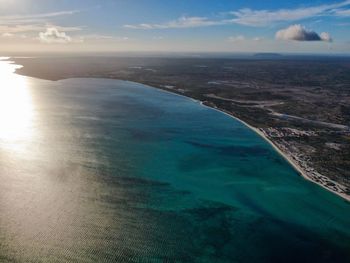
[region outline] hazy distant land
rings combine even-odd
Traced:
[[[281,57],[282,55],[278,53],[258,53],[254,54],[254,57],[263,58],[274,58]]]
[[[16,62],[24,66],[16,72],[28,76],[51,80],[81,77],[123,79],[143,83],[200,100],[206,105],[223,111],[237,117],[250,125],[267,138],[287,157],[304,176],[349,200],[350,196],[350,58],[292,57],[280,59],[278,54],[262,55],[257,55],[255,59],[173,58],[164,58],[82,57],[57,57],[15,58]]]

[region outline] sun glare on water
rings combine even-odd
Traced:
[[[29,141],[33,134],[33,124],[34,112],[32,100],[30,92],[30,88],[26,77],[21,76],[14,74],[15,69],[20,67],[20,66],[12,64],[8,61],[4,61],[0,59],[0,145],[3,147],[9,148],[14,151],[19,150]]]

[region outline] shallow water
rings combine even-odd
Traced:
[[[106,262],[110,261],[129,262],[350,262],[350,204],[333,194],[303,179],[265,141],[239,122],[221,113],[202,106],[189,99],[131,82],[101,79],[73,79],[53,82],[18,76],[12,73],[14,67],[5,62],[0,63],[0,262]]]

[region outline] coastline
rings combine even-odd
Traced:
[[[273,147],[277,152],[279,154],[297,171],[300,176],[309,181],[316,184],[329,191],[344,199],[345,201],[350,202],[350,195],[334,190],[325,183],[331,183],[337,189],[344,187],[339,184],[324,176],[319,174],[319,176],[323,178],[327,178],[323,183],[319,182],[323,180],[316,181],[315,179],[311,177],[305,169],[295,161],[293,159],[293,155],[289,152],[284,151],[270,138],[261,130],[236,117],[233,113],[226,111],[215,106],[206,105],[204,101],[199,100],[185,95],[176,90],[168,89],[164,87],[151,86],[146,83],[142,83],[124,79],[112,78],[107,78],[105,79],[119,80],[137,83],[149,87],[165,92],[169,93],[186,98],[198,103],[204,107],[215,110],[228,116],[238,121],[253,131],[257,134]],[[26,75],[25,73],[17,73],[16,69],[15,74],[30,77],[48,80],[55,81],[72,78],[80,78],[78,77],[73,77],[54,79],[48,79],[42,78],[35,76]],[[15,60],[11,60],[10,56],[3,59],[18,65]],[[81,77],[84,78],[90,78],[88,77]]]
[[[162,88],[146,85],[148,84],[138,83],[167,93],[174,94],[178,96],[186,98],[198,103],[202,106],[219,112],[224,114],[238,121],[253,131],[259,136],[272,146],[276,152],[290,164],[298,173],[301,176],[308,181],[318,185],[327,190],[340,197],[346,201],[350,203],[350,196],[344,193],[338,192],[330,188],[323,184],[312,179],[303,168],[294,161],[290,153],[286,153],[282,150],[267,136],[259,129],[251,125],[235,116],[231,113],[216,107],[213,107],[205,104],[205,102],[173,91]],[[337,185],[340,185],[335,182],[328,179],[329,181]],[[125,81],[134,82],[128,80]]]
[[[198,101],[202,106],[215,110],[224,114],[238,121],[247,127],[252,130],[272,146],[293,168],[305,179],[320,186],[325,189],[335,194],[349,202],[350,202],[350,196],[343,193],[338,192],[331,189],[325,185],[318,182],[314,180],[308,176],[306,171],[296,163],[293,160],[289,154],[284,152],[269,138],[260,130],[257,128],[252,126],[244,121],[225,111],[218,108],[216,108],[206,105],[202,101]]]

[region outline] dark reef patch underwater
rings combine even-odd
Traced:
[[[12,137],[0,132],[0,262],[251,262],[350,262],[350,204],[337,196],[302,178],[261,138],[239,122],[223,114],[200,105],[192,100],[135,83],[102,79],[74,79],[55,82],[45,81],[13,75],[13,79],[25,85],[24,98],[29,105],[21,116],[29,117],[20,129],[27,129],[25,134]]]

